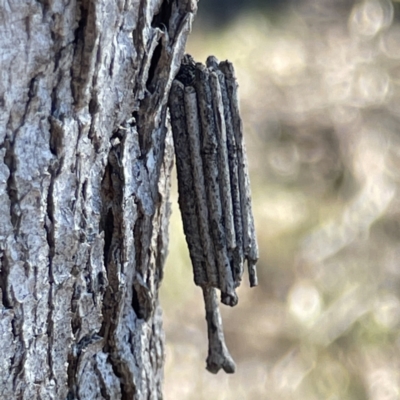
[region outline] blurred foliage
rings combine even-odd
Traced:
[[[280,20],[281,15],[284,19],[286,13],[293,9],[295,13],[299,6],[305,6],[309,8],[306,13],[311,14],[317,9],[321,14],[321,10],[327,17],[332,9],[335,14],[339,12],[348,13],[351,8],[354,4],[356,0],[316,0],[312,1],[306,0],[210,0],[200,0],[200,2],[196,25],[201,25],[201,30],[219,30],[232,22],[233,19],[238,18],[245,13],[253,12],[256,13],[262,12],[272,23]]]
[[[211,0],[201,0],[197,17],[201,21],[202,29],[219,29],[232,21],[232,19],[239,17],[243,13],[252,10],[256,11],[261,9],[271,15],[278,15],[290,6],[292,0],[249,0],[245,1],[241,0],[221,0],[217,1]]]
[[[200,12],[188,45],[188,52],[203,63],[209,54],[232,61],[237,71],[251,176],[255,219],[261,255],[258,265],[260,287],[250,290],[245,280],[239,290],[239,305],[232,309],[222,307],[223,321],[228,346],[238,365],[236,374],[229,376],[222,373],[214,376],[204,371],[207,348],[207,334],[200,288],[193,286],[191,268],[182,231],[176,196],[172,198],[174,210],[170,231],[171,243],[161,296],[165,319],[166,341],[165,399],[212,399],[389,400],[400,399],[400,202],[398,193],[400,180],[400,3],[387,0],[338,1],[326,0],[287,1],[281,8],[266,7],[267,2],[252,2],[251,6],[229,13],[235,2],[223,2],[230,20],[216,29],[210,29],[209,16]]]

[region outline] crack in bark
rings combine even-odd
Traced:
[[[47,357],[50,374],[50,378],[57,382],[57,378],[54,376],[53,367],[53,361],[51,352],[52,350],[54,339],[54,330],[53,313],[54,309],[53,298],[54,292],[53,260],[55,252],[54,222],[54,203],[53,196],[56,173],[55,169],[50,171],[51,178],[47,196],[46,213],[46,217],[44,227],[46,231],[46,239],[48,246],[48,283],[50,287],[49,289],[48,304],[47,329],[48,342],[47,353]]]
[[[75,374],[77,370],[78,358],[76,355],[71,352],[68,355],[67,381],[68,386],[69,390],[67,396],[67,400],[75,400],[77,397],[76,382],[76,378]]]
[[[147,232],[147,236],[151,236],[152,229],[149,225],[151,222],[149,217],[145,215],[144,211],[140,205],[140,202],[137,202],[137,209],[138,215],[135,223],[134,232],[136,268],[136,273],[134,279],[132,290],[132,306],[138,318],[148,321],[152,314],[154,309],[152,299],[149,292],[148,283],[145,279],[145,272],[147,271],[149,262],[149,250],[151,238],[147,237],[145,233]]]
[[[165,27],[167,31],[169,27],[169,24],[172,12],[172,4],[173,2],[168,0],[164,0],[161,4],[159,11],[155,13],[152,20],[151,25],[153,28],[158,27],[160,28]]]
[[[14,304],[13,300],[9,297],[9,294],[7,288],[8,279],[9,279],[10,268],[9,264],[8,259],[4,251],[1,252],[0,261],[1,266],[0,273],[1,271],[0,278],[0,287],[2,295],[2,304],[4,308],[9,309],[13,309]]]
[[[101,372],[98,367],[98,363],[96,362],[95,361],[94,371],[97,377],[100,384],[100,392],[104,399],[107,400],[116,400],[111,398],[107,389],[108,389],[107,382],[106,383]]]
[[[73,58],[71,87],[75,105],[79,108],[83,106],[86,97],[84,92],[94,71],[92,64],[93,50],[96,45],[96,40],[98,37],[96,22],[96,2],[92,0],[83,0],[80,5],[80,16],[78,24],[78,27],[75,32],[75,44],[74,48],[75,50]]]
[[[114,221],[115,213],[119,218],[122,214],[120,209],[122,200],[121,183],[121,178],[118,169],[118,156],[119,144],[117,148],[113,148],[110,152],[101,187],[101,192],[103,208],[100,228],[105,232],[104,251],[104,263],[107,273],[107,277],[109,284],[105,291],[102,310],[103,318],[102,326],[99,333],[104,337],[105,342],[104,351],[110,355],[109,361],[115,375],[119,378],[121,391],[122,395],[122,399],[133,399],[136,391],[133,377],[128,367],[123,360],[118,357],[118,350],[115,337],[122,305],[121,299],[122,295],[119,278],[118,265],[121,262],[120,258],[121,252],[116,250],[122,247],[120,240],[122,221]]]
[[[4,157],[4,162],[9,170],[9,176],[7,180],[6,191],[10,201],[10,210],[11,222],[14,228],[14,233],[17,237],[20,223],[20,211],[18,206],[19,196],[15,177],[15,173],[17,169],[17,162],[16,155],[14,151],[15,141],[19,130],[25,124],[32,99],[35,97],[37,90],[37,79],[39,75],[35,75],[30,81],[27,95],[28,97],[23,115],[22,115],[20,124],[14,131],[12,136],[5,139],[4,146],[6,150]]]
[[[151,93],[155,92],[154,91],[154,84],[153,79],[156,77],[155,72],[161,57],[163,45],[162,41],[162,37],[160,37],[152,55],[148,72],[148,74],[145,86],[149,91]],[[157,79],[155,81],[157,84]]]
[[[20,211],[18,205],[18,195],[17,186],[15,178],[16,166],[16,157],[14,152],[14,148],[15,135],[13,139],[6,139],[5,144],[6,150],[4,158],[4,162],[7,166],[10,172],[7,181],[6,191],[8,195],[10,202],[10,212],[11,222],[13,226],[14,230],[14,235],[17,236],[18,234],[20,223]]]

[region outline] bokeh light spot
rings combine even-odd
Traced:
[[[301,323],[307,324],[311,322],[316,319],[319,315],[321,311],[322,304],[322,300],[319,292],[317,288],[308,282],[297,282],[292,288],[289,294],[289,301],[288,301],[290,313],[298,319]]]

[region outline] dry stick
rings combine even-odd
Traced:
[[[221,300],[224,304],[232,306],[236,305],[238,300],[237,296],[235,292],[234,283],[226,246],[225,229],[223,225],[223,219],[219,185],[218,180],[218,145],[216,136],[211,93],[209,82],[209,74],[207,68],[203,65],[198,63],[196,66],[196,73],[195,86],[197,94],[202,136],[202,152],[205,180],[207,183],[207,198],[210,211],[210,218],[211,232],[216,252],[216,258],[219,274],[219,287],[221,290]]]
[[[213,373],[217,373],[222,368],[227,373],[234,373],[236,366],[226,346],[223,332],[221,316],[219,311],[217,294],[215,288],[205,288],[204,286],[203,291],[204,300],[205,304],[209,346],[208,355],[206,362],[206,366],[207,370]]]
[[[230,178],[232,202],[233,206],[233,215],[236,238],[236,247],[234,252],[233,273],[236,286],[239,286],[243,275],[244,252],[243,245],[243,223],[241,201],[241,195],[239,181],[238,168],[239,170],[238,162],[236,141],[233,126],[229,99],[224,74],[218,70],[217,75],[219,80],[224,111],[227,143]]]
[[[214,72],[218,70],[219,70],[219,62],[217,58],[215,56],[211,55],[207,58],[206,63],[206,65],[209,70]]]
[[[197,100],[195,89],[190,86],[185,87],[184,99],[187,128],[191,163],[193,170],[194,195],[196,200],[197,205],[199,228],[201,241],[203,248],[203,253],[206,260],[207,279],[209,286],[218,287],[218,275],[217,268],[215,264],[215,255],[212,240],[210,235],[209,220],[209,211],[207,206],[206,193],[203,171],[203,165],[200,150],[200,125],[198,113]]]
[[[244,238],[244,250],[248,263],[250,286],[256,286],[258,282],[256,271],[256,263],[258,259],[258,247],[255,232],[254,222],[251,203],[250,185],[247,162],[245,147],[243,137],[243,128],[239,110],[237,90],[238,86],[236,80],[233,66],[230,62],[226,61],[219,64],[221,71],[224,72],[230,104],[234,129],[238,152],[239,172],[239,178],[241,197]]]
[[[198,225],[198,214],[194,194],[194,182],[190,160],[189,142],[187,132],[184,102],[184,85],[176,80],[172,84],[169,99],[169,105],[172,131],[174,142],[178,180],[179,205],[181,212],[183,225],[186,238],[188,245],[193,268],[195,284],[201,286],[207,284],[206,265]]]
[[[209,277],[209,284],[212,285],[213,280],[217,280],[217,274],[216,267],[214,263],[213,252],[208,226],[208,211],[206,206],[205,195],[204,178],[202,172],[202,164],[200,154],[200,125],[198,115],[196,94],[193,87],[188,86],[185,90],[185,105],[187,120],[187,124],[193,171],[194,185],[194,190],[197,201],[200,218],[199,218],[201,237],[203,241],[205,252],[208,257],[207,262],[207,273]],[[209,347],[206,365],[207,370],[213,373],[217,373],[221,368],[228,373],[233,373],[235,370],[235,364],[226,346],[223,333],[222,322],[218,305],[218,300],[215,288],[203,285],[202,288],[205,305]]]
[[[225,122],[224,113],[224,107],[222,101],[221,91],[217,74],[214,72],[210,72],[210,84],[213,101],[215,125],[218,143],[218,173],[222,207],[224,215],[224,223],[227,247],[230,254],[236,246],[235,228],[234,226],[233,213],[232,196],[231,191],[227,143]]]

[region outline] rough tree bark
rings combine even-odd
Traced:
[[[168,192],[172,153],[171,141],[166,128],[166,106],[170,86],[179,66],[198,0],[14,0],[0,3],[0,255],[1,259],[0,288],[2,305],[0,323],[0,399],[156,399],[162,397],[161,386],[164,356],[162,324],[158,296],[168,238],[167,229],[169,214]]]

